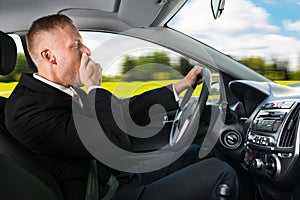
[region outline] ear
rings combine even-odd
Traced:
[[[41,55],[42,59],[46,62],[49,62],[53,64],[56,64],[56,59],[52,52],[50,52],[52,51],[48,49],[44,49],[41,53]]]

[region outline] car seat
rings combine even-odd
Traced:
[[[54,178],[41,163],[9,134],[5,127],[4,120],[4,110],[6,99],[5,97],[0,97],[0,199],[19,200],[19,199],[26,200],[62,200],[63,198],[59,188]],[[6,75],[13,71],[16,63],[17,51],[15,42],[11,37],[1,31],[0,32],[0,75]]]

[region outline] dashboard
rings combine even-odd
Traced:
[[[238,80],[230,82],[229,86],[232,92],[238,101],[235,105],[231,106],[231,110],[238,116],[240,122],[245,127],[244,132],[240,131],[236,137],[242,137],[238,140],[243,142],[240,147],[243,157],[242,166],[248,171],[264,178],[271,182],[284,183],[288,183],[292,178],[300,169],[300,163],[298,159],[299,155],[300,139],[300,129],[299,125],[300,109],[300,88],[279,85],[272,82],[261,82]],[[227,139],[221,138],[221,143]]]

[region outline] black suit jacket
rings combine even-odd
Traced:
[[[74,123],[72,111],[80,117],[88,119],[93,117],[88,114],[91,108],[90,98],[95,95],[95,103],[98,120],[109,138],[116,144],[125,149],[130,149],[130,143],[128,137],[116,125],[110,109],[111,100],[115,101],[113,105],[119,107],[116,109],[122,109],[122,104],[123,100],[118,99],[105,89],[96,89],[88,94],[77,88],[76,90],[81,97],[84,107],[76,106],[72,108],[72,97],[65,93],[55,88],[36,79],[30,74],[23,74],[18,84],[6,103],[5,114],[6,125],[11,134],[30,151],[35,154],[42,163],[46,166],[56,179],[61,189],[65,199],[80,200],[84,199],[85,193],[89,162],[94,157],[86,150],[79,137]],[[129,99],[130,110],[130,114],[135,121],[140,124],[145,124],[148,120],[148,109],[146,113],[144,110],[149,108],[154,104],[161,104],[167,111],[178,108],[171,87],[162,87],[162,88],[147,92]],[[99,170],[100,194],[104,192],[106,183],[111,173],[109,168],[99,163]]]

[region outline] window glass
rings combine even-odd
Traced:
[[[295,84],[300,82],[300,53],[299,49],[300,43],[298,8],[299,8],[299,1],[294,0],[284,1],[267,0],[261,1],[256,0],[248,1],[242,0],[226,1],[224,9],[221,16],[216,20],[214,19],[209,1],[189,0],[176,14],[168,23],[168,26],[181,32],[191,36],[217,49],[235,59],[253,70],[278,83],[285,85]]]
[[[14,34],[10,34],[9,36],[10,36],[13,38],[16,43],[17,47],[17,59],[15,69],[9,74],[5,76],[0,75],[0,96],[7,97],[10,95],[14,88],[17,84],[19,80],[21,73],[26,72],[28,69],[26,60],[20,38],[18,35]]]
[[[109,33],[85,31],[80,31],[84,44],[89,47],[92,52],[92,58],[101,65],[103,71],[102,86],[117,96],[122,98],[140,94],[148,90],[158,88],[175,82],[183,78],[192,67],[197,64],[203,66],[202,64],[195,61],[175,52],[143,40],[125,36]],[[19,80],[21,73],[26,72],[28,69],[24,52],[19,36],[15,34],[11,34],[17,45],[17,49],[18,53],[16,66],[13,72],[6,76],[0,76],[0,95],[6,97],[10,95]],[[219,101],[219,91],[213,92],[209,99],[215,101]],[[218,72],[211,70],[212,74],[213,82],[219,82],[219,77]],[[196,88],[193,95],[198,97],[201,85]],[[183,97],[184,92],[179,96]]]
[[[92,58],[101,65],[103,72],[103,79],[102,86],[117,96],[122,98],[139,94],[148,90],[171,84],[183,78],[195,64],[203,66],[202,64],[175,52],[143,40],[121,35],[117,35],[109,33],[95,32],[81,32],[84,44],[89,47],[92,52]],[[214,89],[214,93],[208,98],[212,101],[218,101],[220,97],[218,90]],[[219,76],[218,72],[211,70],[213,82],[219,82]],[[194,92],[194,96],[198,96],[201,88],[201,84]]]

